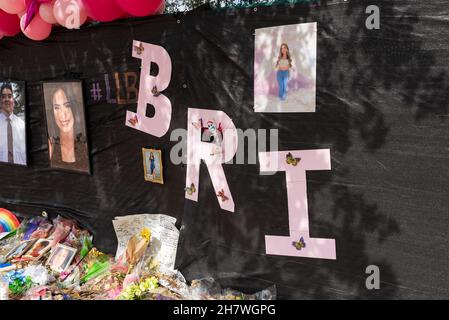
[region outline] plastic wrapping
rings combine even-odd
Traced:
[[[81,244],[82,242],[80,253],[80,259],[84,259],[92,248],[93,248],[93,242],[92,244],[93,238],[93,237],[87,233],[83,233],[81,236]]]
[[[157,275],[160,284],[166,288],[177,294],[182,297],[186,297],[186,299],[191,299],[190,287],[188,285],[183,275],[179,271],[165,272],[163,274],[159,273]]]
[[[241,292],[231,289],[224,289],[219,297],[220,300],[275,300],[276,298],[276,286],[272,286],[260,291],[253,294],[245,294]]]
[[[41,265],[31,265],[27,267],[24,270],[23,276],[27,277],[28,275],[32,279],[34,284],[42,286],[46,285],[51,282],[54,281],[54,277],[50,274],[48,272],[47,268]]]
[[[53,227],[53,225],[48,221],[46,220],[41,222],[36,230],[31,234],[30,239],[40,239],[47,238],[51,231]]]
[[[140,270],[142,267],[143,259],[149,249],[150,242],[151,236],[151,231],[147,228],[143,228],[140,233],[133,236],[128,242],[126,250],[124,254],[129,267],[127,272],[131,272],[136,267]]]
[[[276,288],[274,285],[267,288],[259,292],[252,294],[246,294],[229,288],[223,289],[218,282],[211,277],[200,279],[192,281],[189,294],[188,299],[197,300],[276,300]]]
[[[16,234],[14,236],[6,238],[1,241],[0,242],[0,264],[6,262],[6,257],[9,252],[15,247],[19,244],[20,241]]]
[[[51,292],[49,291],[49,287],[44,285],[40,285],[42,286],[36,286],[29,289],[21,300],[51,300]]]
[[[83,231],[79,229],[76,225],[72,225],[71,229],[69,233],[65,239],[64,238],[63,244],[64,244],[71,247],[77,248],[81,248],[82,244],[81,238]]]
[[[51,241],[51,247],[53,248],[59,243],[65,240],[72,230],[73,222],[71,221],[58,216],[53,222],[54,226],[55,226],[54,231],[49,238],[53,241]]]
[[[19,241],[23,238],[25,234],[28,229],[29,223],[30,225],[33,218],[25,217],[21,222],[19,226],[16,230],[15,238]]]
[[[34,217],[27,220],[25,226],[24,224],[23,235],[22,240],[29,240],[34,231],[36,231],[41,223],[45,221],[45,218],[44,218],[40,216],[38,217]]]
[[[102,261],[95,261],[92,266],[87,269],[85,274],[84,275],[81,279],[80,283],[82,284],[87,282],[107,272],[110,268],[110,262],[108,261],[100,262]]]
[[[0,276],[0,301],[9,300],[9,291],[8,282],[2,278]]]
[[[73,268],[72,268],[69,274],[61,275],[61,281],[62,279],[61,286],[63,288],[70,289],[74,289],[78,287],[80,285],[81,279],[81,267],[77,266]]]
[[[192,300],[215,300],[221,293],[221,288],[219,284],[211,277],[201,279],[196,280],[192,280],[189,293],[189,298]]]
[[[31,277],[24,274],[25,270],[21,268],[20,270],[16,270],[8,272],[3,278],[3,281],[8,283],[9,289],[10,294],[15,297],[22,295],[33,286],[33,281]]]

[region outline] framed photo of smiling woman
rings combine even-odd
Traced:
[[[90,163],[88,146],[83,94],[81,81],[67,81],[63,82],[43,82],[44,101],[47,127],[48,137],[48,145],[50,164],[51,168],[67,170],[90,174]]]

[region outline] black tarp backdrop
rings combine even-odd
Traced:
[[[339,298],[449,298],[448,223],[449,176],[448,83],[449,37],[447,1],[323,1],[313,4],[216,11],[204,7],[188,14],[121,21],[82,28],[78,31],[55,30],[47,41],[32,42],[21,36],[0,41],[0,77],[27,81],[30,163],[28,168],[0,164],[0,206],[28,214],[39,214],[41,210],[74,218],[93,232],[99,249],[114,253],[116,240],[111,221],[115,216],[149,212],[176,216],[182,229],[176,265],[188,279],[211,276],[219,279],[222,284],[250,292],[276,284],[280,298]],[[307,172],[311,237],[336,238],[337,261],[265,255],[264,235],[288,235],[288,225],[286,186],[284,173],[268,176],[259,176],[259,165],[225,165],[224,169],[236,204],[235,214],[220,210],[205,165],[201,167],[199,203],[184,200],[185,167],[172,165],[168,160],[171,147],[170,131],[186,127],[188,107],[222,110],[230,116],[238,128],[279,129],[279,150],[331,148],[332,171]],[[317,112],[312,114],[257,114],[253,112],[253,72],[254,28],[318,21]],[[105,74],[140,70],[140,60],[131,57],[133,39],[163,46],[169,52],[173,65],[172,81],[165,93],[172,101],[173,115],[169,133],[160,139],[124,126],[126,110],[136,110],[136,104],[121,105],[93,101],[89,92],[94,82],[103,80]],[[89,176],[49,170],[42,96],[41,81],[80,78],[84,83],[93,174]],[[163,149],[165,184],[161,186],[143,181],[141,147],[157,147]],[[381,274],[381,289],[369,291],[365,288],[366,266],[378,264]],[[365,29],[366,5],[378,5],[381,11],[381,30]]]

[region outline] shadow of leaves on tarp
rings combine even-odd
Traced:
[[[189,280],[202,275],[207,270],[224,285],[250,292],[277,284],[279,298],[361,299],[429,296],[422,284],[406,288],[398,279],[397,272],[404,272],[398,248],[394,249],[394,241],[402,241],[406,247],[414,240],[410,234],[402,235],[397,213],[391,211],[389,204],[402,205],[401,210],[407,212],[407,201],[395,199],[388,189],[390,170],[384,159],[389,159],[387,142],[395,120],[411,116],[417,120],[447,114],[447,73],[432,70],[432,63],[436,61],[432,51],[425,49],[420,22],[416,12],[406,1],[372,1],[381,9],[381,30],[366,30],[366,2],[319,1],[319,5],[276,6],[255,11],[251,9],[237,11],[229,10],[224,18],[211,12],[197,16],[186,22],[186,34],[194,47],[202,48],[194,61],[211,61],[201,66],[204,73],[200,85],[217,89],[191,97],[193,102],[199,102],[207,96],[208,106],[225,110],[240,128],[279,128],[279,150],[331,148],[332,172],[308,172],[308,194],[311,237],[336,238],[337,261],[265,255],[264,235],[288,236],[288,220],[285,175],[260,176],[258,166],[224,166],[236,205],[236,213],[227,213],[217,210],[215,217],[203,217],[202,211],[212,214],[210,207],[206,211],[195,205],[197,213],[187,210],[184,215],[185,233],[190,239],[181,246],[178,258],[179,266]],[[317,112],[313,114],[254,114],[252,108],[252,62],[253,49],[248,38],[255,28],[318,21]],[[202,239],[215,239],[216,248],[207,248],[209,253],[215,252],[215,256],[194,262],[195,230],[204,223],[217,223],[212,230],[202,230]],[[365,268],[373,263],[381,269],[381,290],[367,290]],[[224,56],[237,67],[227,71],[213,60]],[[209,206],[217,207],[211,187],[203,190]],[[235,91],[224,90],[213,81],[231,85]],[[238,38],[235,33],[240,27],[247,31]],[[207,177],[204,166],[201,175]]]

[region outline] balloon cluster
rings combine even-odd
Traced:
[[[0,0],[0,39],[5,36],[15,36],[21,31],[29,38],[38,41],[46,39],[50,34],[54,25],[58,25],[70,29],[78,29],[89,19],[102,22],[109,22],[120,18],[132,16],[142,17],[155,14],[161,14],[165,9],[165,0]]]

